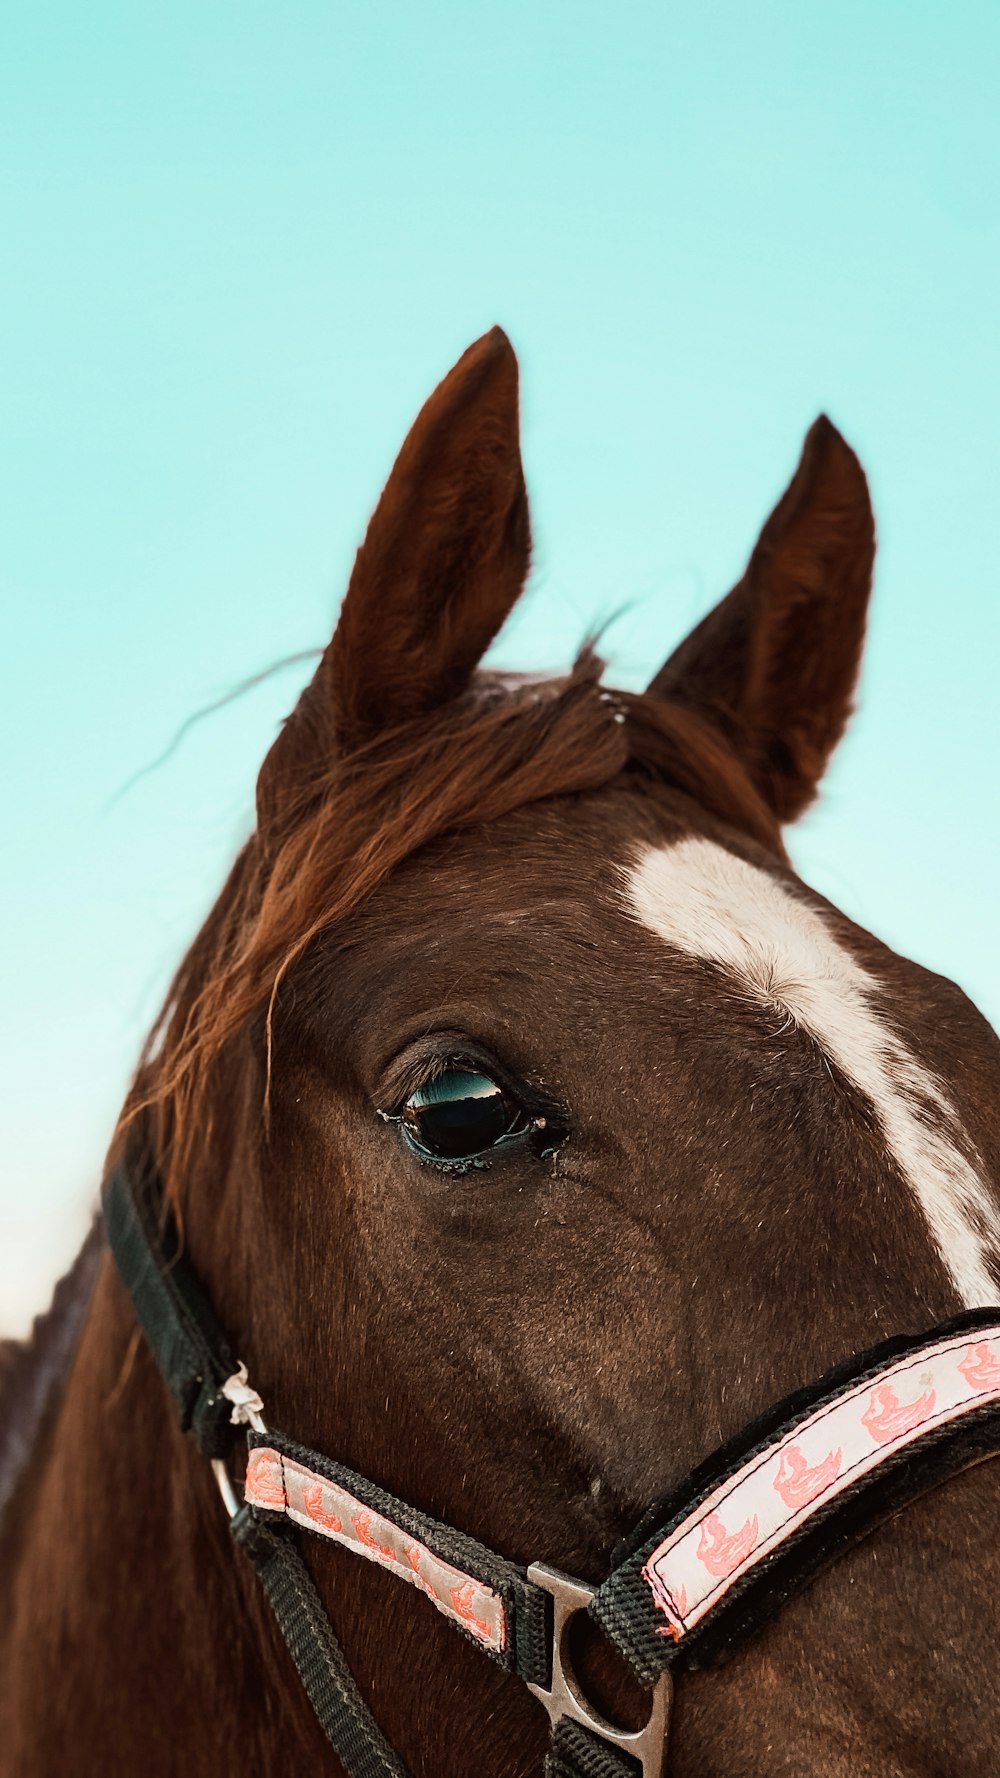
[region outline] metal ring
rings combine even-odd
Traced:
[[[222,1458],[211,1459],[211,1467],[229,1518],[233,1520],[240,1509],[240,1503],[238,1499],[226,1463]]]
[[[672,1676],[665,1671],[654,1687],[649,1718],[641,1729],[631,1732],[608,1721],[587,1698],[565,1648],[565,1631],[571,1616],[589,1606],[595,1596],[592,1588],[544,1564],[534,1563],[527,1569],[528,1580],[551,1594],[553,1601],[553,1626],[551,1656],[551,1683],[548,1689],[530,1683],[527,1687],[544,1705],[554,1729],[561,1718],[573,1719],[615,1748],[632,1756],[640,1765],[642,1778],[662,1778],[672,1696]]]

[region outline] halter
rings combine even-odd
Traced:
[[[397,1499],[367,1478],[267,1427],[261,1399],[232,1355],[193,1267],[183,1252],[153,1171],[133,1176],[119,1163],[104,1183],[104,1212],[111,1251],[181,1420],[212,1464],[236,1542],[254,1566],[321,1727],[350,1778],[409,1778],[361,1696],[297,1546],[297,1528],[341,1544],[417,1589],[469,1640],[526,1686],[547,1710],[552,1728],[544,1778],[662,1778],[674,1674],[712,1665],[749,1637],[819,1570],[879,1522],[945,1477],[1000,1451],[1000,1310],[969,1311],[917,1337],[898,1336],[852,1358],[770,1409],[702,1464],[645,1516],[618,1551],[606,1580],[594,1587],[538,1562],[525,1569]],[[651,1714],[641,1731],[627,1732],[606,1721],[585,1694],[569,1656],[565,1627],[580,1610],[589,1614],[651,1695]],[[241,1435],[247,1443],[241,1503],[228,1464]]]

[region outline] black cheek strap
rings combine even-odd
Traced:
[[[292,1660],[322,1730],[351,1778],[410,1778],[379,1727],[357,1687],[315,1587],[289,1531],[262,1524],[252,1510],[244,1506],[230,1523],[234,1540],[254,1566]]]
[[[184,1252],[176,1223],[165,1207],[155,1175],[147,1172],[129,1175],[121,1162],[110,1171],[102,1192],[103,1211],[110,1248],[160,1372],[177,1406],[182,1430],[191,1432],[205,1457],[224,1460],[232,1451],[240,1430],[233,1422],[233,1403],[223,1392],[223,1386],[238,1368],[199,1280]]]

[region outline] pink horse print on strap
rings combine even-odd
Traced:
[[[878,1376],[857,1382],[754,1454],[724,1480],[667,1535],[646,1560],[641,1574],[664,1621],[659,1633],[678,1641],[722,1599],[733,1585],[792,1536],[814,1514],[885,1461],[922,1436],[1000,1398],[1000,1332],[973,1339],[955,1332],[888,1365]]]
[[[840,1472],[843,1452],[838,1448],[829,1452],[818,1464],[810,1467],[797,1444],[793,1444],[782,1450],[778,1470],[773,1486],[787,1507],[797,1510],[809,1504],[827,1491]]]
[[[702,1521],[697,1556],[711,1575],[724,1578],[740,1566],[758,1541],[758,1520],[756,1515],[745,1523],[739,1531],[728,1534],[717,1513],[709,1513]]]
[[[873,1388],[868,1408],[862,1416],[862,1422],[880,1444],[893,1442],[910,1431],[926,1422],[935,1405],[935,1390],[929,1389],[912,1402],[900,1403],[891,1385],[885,1384]]]
[[[428,1596],[439,1611],[463,1627],[483,1645],[499,1652],[506,1646],[507,1629],[502,1597],[485,1583],[455,1567],[397,1525],[350,1494],[347,1489],[268,1446],[257,1446],[250,1451],[244,1487],[246,1502],[266,1511],[280,1512],[304,1528],[342,1544],[368,1560],[395,1573]]]
[[[322,1486],[318,1483],[303,1491],[303,1505],[311,1520],[323,1531],[330,1533],[340,1533],[343,1528],[342,1521],[336,1514],[325,1509]]]
[[[1000,1387],[1000,1359],[993,1353],[989,1342],[984,1340],[971,1344],[958,1369],[977,1393],[991,1391]]]

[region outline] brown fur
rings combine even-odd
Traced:
[[[731,739],[751,777],[781,821],[794,820],[813,798],[828,758],[845,729],[860,661],[875,549],[874,526],[864,475],[854,453],[824,415],[810,429],[794,479],[765,525],[742,581],[697,627],[657,675],[650,690],[706,712]]]
[[[512,352],[496,331],[463,358],[419,417],[368,531],[334,642],[261,773],[258,825],[176,980],[115,1141],[151,1133],[195,1262],[276,1423],[519,1560],[540,1557],[596,1579],[618,1537],[653,1498],[769,1402],[887,1332],[923,1329],[958,1306],[907,1190],[893,1172],[869,1115],[803,1034],[746,1000],[717,970],[668,951],[622,912],[619,872],[638,846],[701,833],[791,882],[778,823],[807,802],[850,709],[871,563],[871,513],[857,460],[828,424],[813,433],[792,489],[771,517],[741,590],[716,610],[643,697],[603,693],[590,655],[561,683],[516,687],[472,670],[519,591],[528,556]],[[65,1389],[2,1526],[0,1768],[6,1778],[335,1771],[248,1570],[234,1556],[207,1466],[180,1435],[123,1291],[105,1263]],[[883,1778],[994,1773],[1000,1746],[995,1657],[1000,1510],[992,1465],[922,1501],[835,1566],[728,1668],[681,1681],[670,1751],[674,1778]],[[545,1721],[530,1697],[452,1633],[419,1598],[337,1548],[309,1547],[307,1556],[362,1688],[415,1778],[532,1778],[541,1771]],[[520,1149],[485,1173],[451,1177],[416,1162],[378,1118],[433,1067],[468,1051],[567,1108],[570,1140],[545,1162]],[[971,1143],[997,1178],[996,1040],[956,989],[899,958],[830,908],[836,934],[884,984],[886,1013],[951,1094]],[[589,1653],[595,1684],[617,1691],[600,1651]]]
[[[393,731],[389,738],[328,763],[327,775],[272,861],[256,839],[243,851],[216,907],[176,978],[165,1012],[149,1043],[152,1065],[143,1069],[123,1123],[152,1101],[161,1115],[161,1145],[169,1151],[168,1184],[178,1187],[209,1116],[213,1064],[227,1040],[260,1004],[271,1006],[283,980],[317,935],[342,923],[401,862],[437,836],[490,822],[538,800],[599,788],[629,769],[673,782],[698,802],[780,852],[778,829],[738,763],[698,715],[653,700],[617,693],[613,702],[599,689],[600,663],[588,652],[565,681],[507,692],[501,683],[449,706],[433,720]]]

